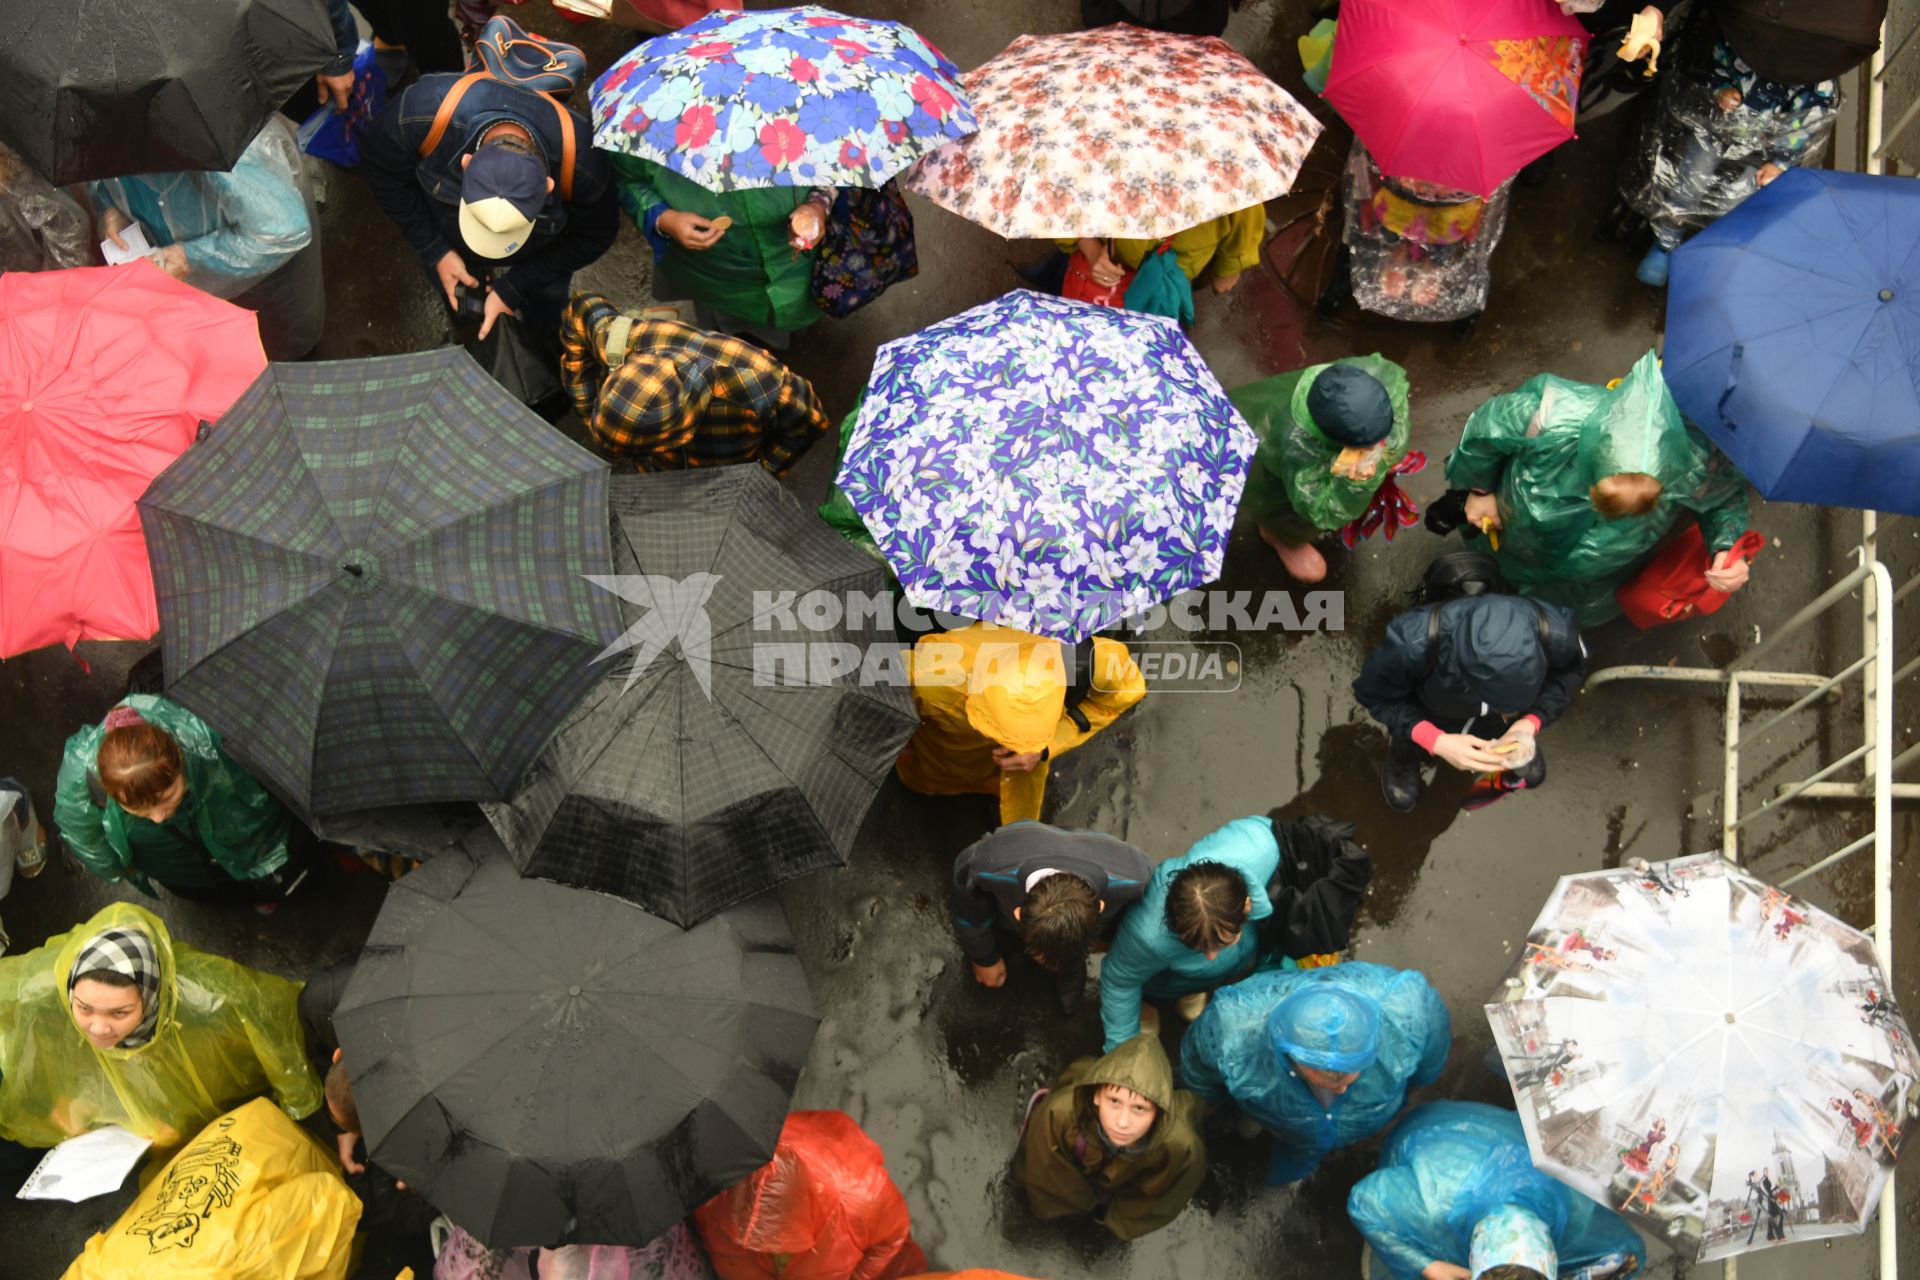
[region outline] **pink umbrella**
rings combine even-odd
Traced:
[[[1489,195],[1527,163],[1572,137],[1586,37],[1585,29],[1550,0],[1346,0],[1340,11],[1325,96],[1349,123],[1385,174]]]
[[[254,314],[173,280],[149,263],[0,276],[0,658],[49,644],[94,639],[147,639],[159,629],[153,582],[135,501],[153,479],[189,446],[201,421],[218,418],[266,367]]]

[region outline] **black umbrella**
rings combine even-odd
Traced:
[[[632,648],[582,701],[511,803],[483,806],[517,862],[526,873],[617,894],[685,926],[786,879],[844,862],[866,812],[918,720],[904,682],[869,683],[846,665],[857,651],[899,651],[890,621],[864,609],[850,622],[843,603],[884,597],[884,565],[844,542],[757,466],[740,466],[612,479],[615,575],[607,584],[626,601],[628,633],[611,651]],[[840,619],[828,629],[782,629],[777,615],[823,623]],[[794,604],[817,590],[832,606],[795,615]]]
[[[0,41],[0,139],[24,155],[34,168],[57,185],[141,173],[231,169],[265,121],[336,54],[326,0],[24,0],[6,6],[6,31]]]
[[[370,1157],[494,1248],[587,1243],[643,1244],[770,1159],[818,1023],[782,911],[765,896],[685,932],[619,899],[521,877],[485,833],[399,880],[391,890],[334,1017]]]
[[[462,351],[446,350],[377,359],[271,366],[201,439],[155,480],[139,504],[155,579],[169,692],[219,729],[233,754],[282,795],[312,815],[434,801],[506,799],[560,722],[600,676],[593,657],[620,629],[612,598],[586,580],[610,567],[606,510],[607,466],[513,401]]]

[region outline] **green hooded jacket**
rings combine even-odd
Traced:
[[[1248,384],[1229,392],[1229,398],[1261,437],[1242,499],[1261,527],[1294,546],[1359,519],[1393,467],[1405,457],[1410,445],[1409,382],[1404,369],[1378,353],[1341,359]],[[1306,406],[1313,381],[1333,364],[1351,365],[1374,377],[1385,388],[1393,408],[1393,424],[1384,442],[1385,452],[1373,476],[1365,481],[1333,476],[1331,468],[1344,447],[1320,432]]]
[[[1634,576],[1687,515],[1697,518],[1710,554],[1731,547],[1748,525],[1747,483],[1728,458],[1682,418],[1665,383],[1655,354],[1649,351],[1613,388],[1573,382],[1544,373],[1484,404],[1471,415],[1445,468],[1450,489],[1482,488],[1495,494],[1503,525],[1496,557],[1506,578],[1520,593],[1573,607],[1583,628],[1619,615],[1615,591]],[[1662,494],[1647,514],[1607,519],[1594,509],[1588,490],[1603,477],[1625,473],[1645,473],[1661,481]]]
[[[644,230],[648,211],[658,205],[710,219],[729,216],[734,222],[708,250],[689,251],[667,237],[655,267],[666,284],[699,302],[757,325],[795,331],[813,324],[822,314],[812,296],[813,253],[793,249],[788,218],[810,193],[807,187],[752,188],[723,194],[712,192],[656,163],[630,156],[613,156],[619,203]]]
[[[287,863],[291,818],[287,809],[221,747],[219,735],[195,714],[165,697],[135,694],[120,702],[171,736],[178,745],[185,765],[192,831],[214,863],[238,881],[272,874]],[[54,817],[67,848],[94,874],[110,883],[127,879],[152,896],[150,879],[133,862],[128,835],[129,825],[140,822],[109,797],[103,809],[89,795],[88,774],[94,771],[105,726],[98,724],[80,730],[67,740],[57,780]]]
[[[1184,1209],[1205,1175],[1206,1151],[1200,1128],[1205,1106],[1194,1094],[1174,1090],[1172,1067],[1157,1038],[1143,1033],[1098,1058],[1081,1058],[1069,1066],[1031,1116],[1022,1144],[1024,1175],[1031,1209],[1042,1220],[1094,1212],[1106,1204],[1102,1223],[1120,1239],[1135,1239],[1165,1226]],[[1139,1151],[1125,1154],[1110,1151],[1102,1136],[1093,1101],[1098,1086],[1116,1084],[1142,1094],[1160,1109]]]

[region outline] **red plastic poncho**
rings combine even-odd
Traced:
[[[927,1261],[913,1240],[906,1202],[886,1171],[882,1150],[848,1115],[837,1111],[798,1111],[788,1114],[772,1161],[696,1209],[692,1219],[717,1273],[724,1280],[897,1280],[923,1272]]]

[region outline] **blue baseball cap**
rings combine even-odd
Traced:
[[[534,220],[547,201],[549,175],[542,159],[505,146],[482,146],[465,166],[458,220],[461,234],[467,246],[482,256],[493,259],[508,258],[524,247],[531,235]]]

